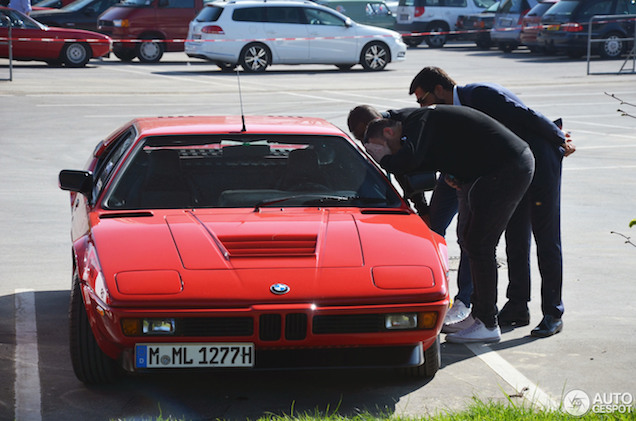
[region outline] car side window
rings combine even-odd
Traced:
[[[589,2],[583,6],[579,13],[579,19],[585,20],[589,20],[592,16],[597,15],[605,15],[612,14],[612,6],[613,0],[603,0],[601,1]]]
[[[246,7],[244,8],[238,8],[233,11],[232,18],[234,21],[245,22],[266,22],[265,12],[265,8],[261,7]]]
[[[636,1],[630,0],[618,0],[616,8],[617,6],[616,14],[636,14]]]
[[[186,8],[190,9],[195,7],[195,3],[194,0],[169,0],[167,8]]]
[[[301,13],[301,9],[297,7],[267,7],[266,10],[267,22],[274,23],[301,24],[305,24],[303,17]]]
[[[135,132],[131,130],[121,136],[105,151],[99,159],[94,172],[94,185],[92,195],[92,201],[94,202],[100,194],[103,189],[107,184],[111,176],[114,169],[124,154],[128,150],[135,139]]]
[[[346,26],[343,20],[337,16],[322,10],[310,8],[304,8],[306,17],[308,23],[314,25],[339,26]]]

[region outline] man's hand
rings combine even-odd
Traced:
[[[570,135],[571,134],[566,132],[565,134],[566,140],[562,145],[562,146],[564,150],[564,157],[566,157],[570,155],[576,151],[576,146],[572,143]]]
[[[365,143],[364,146],[367,152],[376,162],[380,163],[381,160],[384,156],[392,154],[386,142],[382,144],[370,143]]]

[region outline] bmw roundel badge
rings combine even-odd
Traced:
[[[270,291],[274,294],[279,295],[283,295],[289,292],[291,288],[287,285],[282,283],[277,283],[270,286]]]

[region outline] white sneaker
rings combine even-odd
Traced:
[[[488,328],[478,319],[474,319],[474,323],[467,328],[455,333],[451,333],[446,336],[446,341],[452,343],[496,342],[501,341],[501,333],[498,325],[493,328]]]
[[[465,305],[462,301],[456,300],[445,316],[443,325],[442,333],[450,333],[455,332],[464,328],[468,326],[461,327],[457,328],[457,324],[467,319],[471,312],[470,308]]]
[[[467,328],[474,324],[475,320],[469,312],[469,315],[464,319],[458,322],[450,324],[443,324],[441,332],[444,333],[453,333],[458,332]]]

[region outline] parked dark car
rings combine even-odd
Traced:
[[[77,0],[59,9],[45,10],[31,12],[31,16],[39,22],[49,26],[97,31],[97,19],[99,15],[110,7],[118,3],[120,0]]]
[[[602,42],[592,42],[592,54],[599,54],[602,58],[609,59],[619,58],[631,50],[634,42],[625,39],[634,37],[634,30],[636,10],[636,3],[632,0],[561,0],[549,9],[541,19],[542,29],[538,35],[538,39],[548,51],[562,51],[572,58],[579,58],[587,52],[587,44],[590,21],[593,16],[604,15],[611,16],[605,19],[595,20],[592,26],[592,40],[602,40]]]
[[[490,31],[493,27],[495,14],[499,6],[500,2],[494,2],[491,6],[479,13],[467,15],[460,15],[457,20],[456,25],[456,31],[467,31],[461,37],[466,40],[473,40],[480,49],[490,49],[494,44],[490,35]]]
[[[544,51],[544,47],[537,40],[537,36],[541,29],[541,17],[559,0],[545,0],[547,1],[542,1],[536,5],[522,18],[520,40],[522,44],[529,48],[531,52],[539,53]]]

